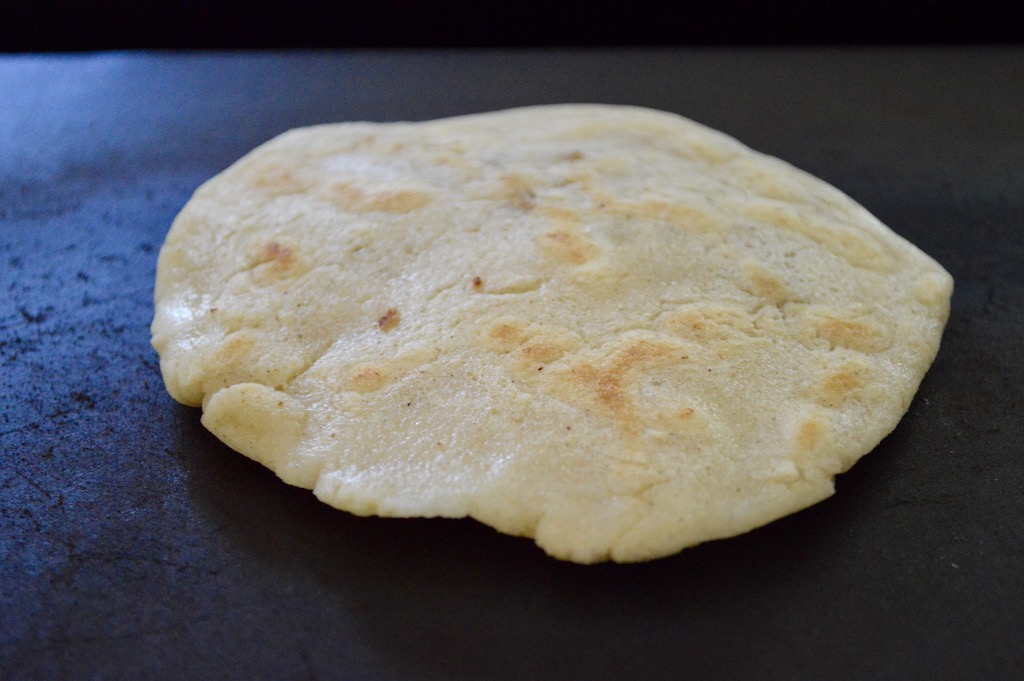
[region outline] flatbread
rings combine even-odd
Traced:
[[[531,537],[552,556],[579,562],[646,560],[712,539],[739,534],[830,496],[835,475],[846,470],[897,425],[937,351],[953,288],[949,273],[838,190],[788,165],[677,115],[634,107],[561,104],[414,123],[346,123],[293,130],[263,145],[200,188],[175,221],[159,257],[153,337],[167,387],[176,400],[203,408],[202,423],[223,442],[340,510],[385,516],[470,516],[505,533]]]

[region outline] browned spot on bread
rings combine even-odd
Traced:
[[[485,341],[491,348],[500,352],[510,352],[520,345],[524,338],[523,333],[525,326],[523,322],[516,320],[502,320],[492,324],[485,329]]]
[[[810,305],[787,303],[786,308],[787,319],[797,324],[801,341],[810,346],[827,344],[830,349],[843,348],[867,354],[882,352],[888,349],[893,343],[893,329],[882,319],[880,311],[873,311],[863,306],[845,309],[836,309],[821,305]]]
[[[635,367],[652,358],[666,354],[664,350],[646,340],[627,347],[614,355],[599,376],[596,382],[597,394],[600,400],[616,414],[622,414],[629,406],[629,400],[624,390],[626,377]]]
[[[255,339],[245,331],[241,331],[228,336],[218,349],[217,354],[217,361],[223,365],[233,366],[244,363],[249,357],[255,345]]]
[[[834,368],[830,368],[822,375],[809,385],[805,394],[823,407],[832,408],[841,408],[848,400],[860,398],[864,395],[870,380],[872,368],[867,362],[852,357]]]
[[[257,351],[257,339],[255,333],[249,329],[242,329],[228,335],[214,350],[210,359],[210,363],[218,367],[217,376],[211,376],[209,381],[204,385],[204,392],[211,394],[222,388],[235,383],[246,382],[260,377],[256,375],[259,358]]]
[[[407,189],[377,193],[368,204],[374,210],[395,213],[406,213],[420,208],[431,202],[433,198],[431,194],[424,191]]]
[[[625,433],[635,433],[641,429],[644,420],[631,396],[632,389],[636,382],[635,372],[644,368],[651,368],[669,363],[684,361],[686,357],[676,343],[641,338],[635,339],[598,362],[580,362],[569,370],[572,383],[583,388],[585,394],[591,394],[600,408],[607,411]]]
[[[770,269],[755,261],[747,260],[741,267],[743,278],[741,286],[745,291],[765,300],[774,305],[779,305],[788,299],[788,290],[781,277]]]
[[[867,233],[853,233],[840,223],[826,224],[816,218],[806,217],[787,204],[763,202],[744,207],[743,214],[747,217],[806,237],[818,244],[825,250],[846,261],[852,266],[879,272],[891,272],[895,266],[895,262],[879,243]]]
[[[644,421],[644,425],[658,433],[657,437],[677,435],[700,439],[708,437],[711,421],[707,413],[692,404],[687,404],[689,397],[682,394],[674,396],[664,395],[647,400],[637,405],[637,413]]]
[[[542,364],[554,361],[562,357],[570,348],[568,343],[563,339],[550,335],[539,335],[531,338],[521,345],[517,351],[521,358],[529,362]]]
[[[302,255],[301,251],[284,236],[278,237],[256,242],[251,246],[248,253],[252,274],[257,282],[265,284],[280,280],[297,277],[307,269],[309,263]]]
[[[321,194],[336,204],[347,209],[358,209],[366,199],[366,192],[361,188],[354,186],[349,183],[333,183],[323,188]]]
[[[496,352],[505,354],[512,353],[514,361],[510,368],[520,371],[528,370],[536,372],[537,366],[553,362],[579,347],[580,341],[574,334],[561,327],[543,324],[527,324],[520,319],[507,318],[485,324],[481,334],[484,347]]]
[[[293,170],[278,166],[272,166],[253,178],[253,185],[266,194],[273,196],[302,193],[309,189],[312,183],[310,179]]]
[[[391,307],[377,320],[377,326],[383,331],[390,331],[398,325],[400,321],[400,315],[397,308]]]
[[[865,236],[858,235],[843,231],[837,231],[834,236],[834,243],[838,244],[839,252],[853,264],[858,267],[884,273],[892,272],[895,268],[895,261],[880,246],[873,243]]]
[[[294,266],[296,259],[293,249],[276,241],[271,241],[263,247],[261,254],[258,260],[259,264],[269,263],[271,268],[279,272],[284,272],[290,269]]]
[[[358,365],[352,369],[348,377],[348,388],[353,391],[363,393],[376,391],[383,387],[388,381],[388,376],[386,372],[383,368],[371,365]]]
[[[699,309],[690,307],[670,312],[665,316],[663,325],[667,331],[677,335],[697,340],[705,340],[709,329],[709,324],[715,324]]]
[[[579,213],[571,209],[560,206],[552,205],[543,205],[539,210],[553,225],[557,230],[573,230],[579,227],[582,223],[582,219]]]
[[[599,201],[607,211],[613,214],[635,219],[666,222],[683,229],[701,232],[715,231],[721,228],[720,223],[707,212],[686,203],[651,199],[640,201],[621,201],[609,196],[597,196]]]
[[[360,212],[408,213],[424,206],[431,202],[433,198],[430,193],[416,189],[394,189],[378,191],[368,191],[356,185],[346,182],[338,182],[321,187],[320,195],[347,211]]]
[[[874,353],[883,351],[890,347],[892,341],[890,336],[883,327],[868,320],[844,319],[833,317],[826,317],[817,324],[818,335],[834,346],[838,346],[866,353]]]
[[[578,232],[566,230],[556,230],[540,235],[537,240],[538,247],[546,255],[557,261],[570,264],[579,265],[585,263],[595,257],[598,251],[597,246],[588,238]]]
[[[750,335],[756,333],[751,315],[744,309],[736,305],[707,303],[708,304],[688,304],[666,313],[662,320],[662,328],[667,332],[679,337],[689,339],[702,344],[729,339],[741,335]]]
[[[826,378],[822,385],[823,393],[834,401],[840,401],[853,390],[862,386],[863,383],[857,372],[847,370],[838,372]]]
[[[506,201],[521,210],[529,210],[535,207],[536,195],[528,180],[522,176],[514,173],[510,173],[502,176],[501,180],[502,184],[496,195],[498,199]]]
[[[798,451],[802,453],[809,453],[814,451],[823,444],[828,434],[828,425],[822,421],[812,418],[808,418],[800,423],[797,429],[794,442]]]

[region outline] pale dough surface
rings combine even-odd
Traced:
[[[224,442],[337,508],[363,515],[472,517],[510,534],[533,537],[552,556],[580,562],[646,560],[710,539],[739,534],[830,496],[834,477],[872,449],[901,419],[937,351],[948,312],[953,280],[938,264],[832,186],[678,115],[632,107],[561,104],[417,123],[346,123],[293,130],[258,148],[200,188],[175,221],[159,257],[153,337],[167,387],[176,400],[203,408],[203,424]]]

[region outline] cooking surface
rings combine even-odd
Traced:
[[[1024,663],[1024,159],[1024,50],[701,50],[178,55],[115,54],[0,59],[0,678],[297,678],[342,679],[1017,678]],[[201,428],[198,411],[178,405],[165,393],[148,333],[155,259],[170,222],[198,185],[268,138],[292,127],[333,121],[422,119],[529,104],[583,101],[634,104],[676,111],[833,182],[944,265],[957,279],[951,318],[936,362],[901,425],[838,482],[836,497],[739,538],[710,543],[649,564],[578,566],[547,559],[529,540],[506,537],[471,521],[357,518],[327,507],[223,446]]]

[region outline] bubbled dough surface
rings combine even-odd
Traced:
[[[840,192],[778,160],[755,153],[733,139],[672,114],[630,107],[566,105],[515,110],[420,123],[327,125],[291,131],[260,147],[202,187],[177,218],[159,258],[153,338],[167,387],[177,400],[204,408],[203,423],[224,442],[334,506],[362,515],[473,517],[504,532],[533,537],[551,555],[579,562],[648,560],[709,539],[738,534],[821,500],[833,492],[833,481],[897,425],[938,348],[953,282],[943,269]]]

